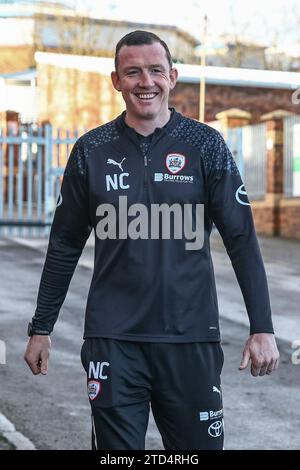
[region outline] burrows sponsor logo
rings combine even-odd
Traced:
[[[221,418],[223,415],[223,409],[218,410],[202,411],[199,413],[200,421],[207,421],[209,420]]]
[[[192,183],[195,181],[194,180],[193,176],[185,175],[179,175],[164,173],[155,173],[154,176],[154,181],[157,182],[166,182],[185,183]]]

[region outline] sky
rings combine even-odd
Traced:
[[[146,22],[169,24],[178,26],[194,35],[200,40],[203,29],[203,20],[205,13],[208,18],[208,36],[212,41],[221,33],[229,33],[242,34],[245,39],[254,40],[268,46],[272,46],[272,41],[276,38],[279,45],[286,50],[300,52],[300,0],[186,0],[179,2],[175,0],[150,0],[146,2],[139,0],[68,0],[69,4],[75,5],[80,10],[89,10],[95,17]]]

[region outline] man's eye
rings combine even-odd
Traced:
[[[128,70],[127,75],[133,76],[131,75],[135,75],[139,72],[135,70],[131,70],[133,71],[129,71]]]
[[[163,71],[160,69],[155,68],[151,70],[153,71],[151,72],[156,73],[160,73]]]

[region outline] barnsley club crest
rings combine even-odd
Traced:
[[[175,174],[179,172],[184,168],[186,161],[186,159],[184,155],[176,153],[171,153],[173,154],[168,154],[166,157],[166,166],[169,171],[173,174]]]
[[[100,382],[95,380],[90,380],[87,385],[88,394],[88,398],[89,396],[90,400],[94,400],[98,395],[100,391],[101,387]]]

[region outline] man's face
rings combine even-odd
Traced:
[[[168,99],[170,90],[175,87],[177,76],[177,69],[170,69],[165,50],[160,43],[154,43],[150,45],[132,46],[122,46],[118,55],[118,66],[117,71],[112,72],[112,81],[116,90],[121,91],[124,100],[126,104],[126,109],[128,114],[136,119],[154,119],[162,113],[166,113],[168,109]]]

